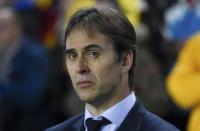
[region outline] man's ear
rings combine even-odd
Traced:
[[[130,50],[129,50],[125,52],[123,56],[122,63],[122,72],[128,72],[130,69],[133,63],[134,55],[133,57],[133,52]]]

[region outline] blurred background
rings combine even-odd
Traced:
[[[199,54],[200,45],[198,32],[200,29],[200,2],[197,0],[0,0],[0,131],[41,131],[63,121],[72,116],[83,111],[84,107],[74,92],[66,72],[64,50],[64,34],[65,28],[70,17],[75,11],[83,7],[89,7],[93,6],[107,8],[114,8],[124,13],[135,27],[137,38],[138,49],[134,91],[147,109],[173,124],[183,131],[200,131],[200,113],[200,52]],[[192,49],[186,49],[190,43],[196,43]]]

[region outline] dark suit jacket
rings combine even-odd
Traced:
[[[137,101],[136,102],[134,106],[128,114],[123,122],[117,131],[179,131],[178,129],[169,123],[163,120],[157,116],[149,112]],[[80,114],[71,118],[72,119],[67,120],[60,124],[46,130],[44,131],[84,131],[84,124],[83,126],[84,118],[84,113],[83,113],[81,114]]]

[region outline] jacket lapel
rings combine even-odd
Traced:
[[[141,126],[143,118],[143,117],[145,110],[139,102],[137,99],[135,104],[131,110],[126,117],[122,124],[118,129],[118,131],[137,131],[141,130]]]
[[[71,130],[69,131],[84,131],[85,130],[84,125],[84,114],[82,117],[73,124]]]

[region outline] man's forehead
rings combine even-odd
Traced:
[[[67,38],[66,41],[66,49],[76,48],[80,48],[93,47],[90,45],[96,45],[96,47],[99,46],[99,47],[103,45],[101,44],[105,44],[109,43],[106,41],[108,41],[105,35],[101,34],[102,33],[95,32],[92,34],[87,33],[85,30],[82,30],[78,29],[80,30],[75,30],[71,31],[71,32]]]
[[[73,28],[70,32],[68,37],[75,35],[81,35],[85,37],[90,37],[90,38],[94,37],[98,34],[101,34],[98,30],[93,27],[89,28],[90,27],[86,28],[88,27],[81,27],[77,25],[78,26],[73,27]]]

